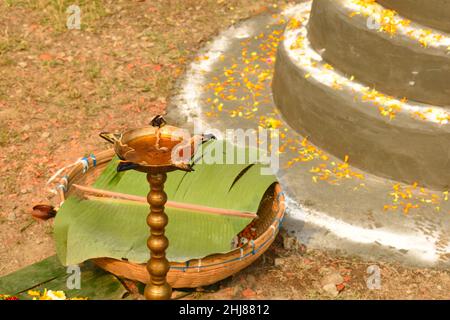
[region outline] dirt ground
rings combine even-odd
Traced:
[[[31,206],[47,199],[46,181],[59,168],[76,160],[81,156],[103,149],[106,145],[97,137],[100,131],[117,130],[146,124],[153,114],[163,113],[175,84],[199,48],[221,30],[242,19],[283,7],[288,1],[248,0],[129,0],[109,1],[5,0],[0,3],[0,265],[1,276],[54,254],[52,235],[52,221],[36,222],[30,216]],[[280,237],[277,243],[255,264],[233,277],[222,282],[211,292],[200,290],[186,298],[222,299],[226,298],[241,299],[265,298],[274,299],[404,299],[450,299],[450,275],[448,271],[408,269],[397,265],[361,261],[357,259],[339,258],[327,253],[304,249],[288,250],[283,248]],[[67,30],[66,25],[66,8],[73,3],[81,5],[81,30]],[[381,290],[368,290],[366,283],[368,266],[375,264],[380,267],[382,280]],[[336,287],[339,294],[323,288],[335,277],[341,282]]]

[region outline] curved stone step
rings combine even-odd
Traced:
[[[352,160],[352,164],[363,170],[377,175],[412,184],[416,182],[440,190],[448,189],[450,185],[450,112],[446,109],[396,99],[364,86],[357,82],[352,78],[348,78],[323,61],[321,57],[309,44],[306,26],[295,29],[286,29],[284,42],[279,48],[273,84],[273,94],[275,102],[290,126],[297,129],[302,135],[310,137],[312,142],[341,159],[348,155]]]
[[[399,14],[426,26],[447,32],[450,32],[450,1],[446,0],[377,0],[377,2],[389,9],[396,10]]]
[[[434,105],[450,107],[450,40],[449,35],[430,30],[412,22],[405,21],[402,17],[396,16],[391,19],[392,23],[378,24],[378,20],[373,20],[384,8],[378,4],[374,3],[362,5],[363,1],[357,0],[320,0],[313,3],[308,35],[313,47],[322,54],[323,58],[340,70],[368,85],[393,96],[400,98],[406,97],[413,100]],[[379,15],[386,18],[386,13]]]

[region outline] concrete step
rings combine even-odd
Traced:
[[[450,184],[450,110],[442,108],[393,98],[363,85],[352,78],[346,76],[324,60],[309,44],[305,19],[299,28],[286,30],[284,42],[279,48],[273,84],[273,93],[275,101],[287,122],[305,136],[311,137],[311,141],[322,148],[342,159],[347,155],[352,159],[352,164],[365,171],[384,177],[411,184],[418,182],[426,186],[440,190],[448,189]]]
[[[450,108],[450,35],[410,21],[398,15],[390,16],[394,12],[386,13],[381,5],[357,0],[322,0],[313,2],[308,36],[314,49],[319,52],[325,60],[343,72],[378,90],[401,99],[405,96],[409,99],[429,104]],[[379,24],[380,17],[385,20]]]
[[[396,11],[403,16],[429,27],[446,32],[450,32],[450,2],[445,0],[400,0],[402,1],[394,0],[378,0],[376,1],[385,7]]]

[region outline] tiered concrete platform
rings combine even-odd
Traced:
[[[278,176],[288,195],[288,217],[283,225],[309,247],[332,250],[344,255],[356,255],[371,260],[395,260],[409,265],[448,268],[450,264],[450,204],[448,198],[450,151],[449,147],[450,137],[448,107],[427,101],[419,103],[410,98],[405,99],[393,85],[387,93],[360,78],[356,74],[348,73],[325,57],[332,40],[322,41],[320,37],[312,38],[308,30],[325,28],[323,17],[316,17],[316,27],[308,23],[311,10],[324,10],[317,3],[328,6],[326,10],[339,28],[345,23],[351,25],[364,16],[354,15],[351,6],[365,1],[335,1],[319,0],[313,8],[311,2],[284,9],[284,13],[263,15],[244,22],[225,31],[212,41],[201,51],[180,83],[178,92],[169,109],[169,117],[179,125],[190,126],[195,119],[204,125],[203,131],[239,128],[245,129],[262,127],[279,130],[280,144],[280,168]],[[368,32],[373,39],[383,36],[361,24],[356,32]],[[420,54],[426,54],[426,47],[419,49]],[[342,37],[338,32],[330,30],[337,37]],[[376,52],[369,54],[376,61]],[[349,39],[348,48],[355,39]],[[377,62],[381,66],[386,58]]]

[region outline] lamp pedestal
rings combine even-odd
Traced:
[[[172,289],[167,282],[166,277],[170,267],[169,261],[166,259],[165,252],[168,247],[169,242],[165,235],[165,228],[168,223],[168,218],[164,211],[164,206],[167,201],[167,196],[164,190],[164,183],[167,179],[167,175],[164,171],[163,173],[147,173],[147,179],[150,185],[150,191],[147,197],[148,202],[150,206],[150,212],[147,218],[147,222],[150,228],[150,236],[147,242],[147,245],[151,253],[151,257],[147,265],[147,269],[150,275],[150,282],[146,285],[144,293],[147,300],[166,300],[171,299]]]

